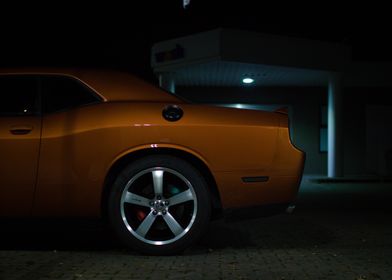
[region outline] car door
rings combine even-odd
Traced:
[[[95,194],[88,194],[83,191],[83,185],[89,184],[91,159],[88,154],[97,152],[92,148],[98,139],[93,137],[90,131],[94,131],[95,117],[89,113],[90,105],[100,102],[100,98],[89,88],[79,80],[70,76],[54,75],[41,75],[40,80],[40,85],[42,100],[42,132],[39,167],[33,210],[33,216],[73,216],[77,210],[74,205],[78,203],[88,205],[88,197]]]
[[[37,174],[41,131],[41,118],[39,112],[39,99],[37,79],[33,76],[23,75],[0,75],[0,156],[1,160],[0,167],[0,216],[5,217],[26,216],[30,214],[33,200]]]

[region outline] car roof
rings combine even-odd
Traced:
[[[10,74],[29,75],[56,75],[73,77],[84,83],[102,97],[104,101],[133,101],[156,102],[172,102],[181,103],[180,99],[166,91],[143,80],[130,73],[114,70],[74,68],[10,68],[6,69],[0,69],[0,75]]]

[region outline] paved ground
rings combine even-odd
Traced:
[[[388,204],[392,196],[392,184],[317,184],[303,183],[296,211],[291,215],[280,215],[267,218],[228,223],[223,221],[214,222],[205,238],[200,243],[186,251],[183,255],[168,257],[153,257],[143,256],[123,249],[101,225],[85,221],[76,221],[56,223],[52,221],[47,224],[16,221],[0,222],[0,279],[189,279],[351,279],[355,280],[374,279],[392,280],[392,207]]]

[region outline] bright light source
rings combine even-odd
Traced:
[[[190,0],[183,0],[183,7],[184,9],[188,7],[190,3]]]
[[[242,82],[245,84],[250,84],[254,82],[254,79],[247,77],[245,78],[243,78]]]

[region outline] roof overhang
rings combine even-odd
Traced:
[[[331,73],[345,71],[351,60],[351,51],[349,47],[339,44],[287,37],[262,34],[252,32],[228,29],[216,29],[210,31],[157,43],[152,48],[151,64],[155,73],[170,73],[174,76],[177,85],[190,86],[239,86],[243,77],[248,76],[255,78],[255,85],[262,86],[296,86],[300,85],[311,86],[325,85]]]

